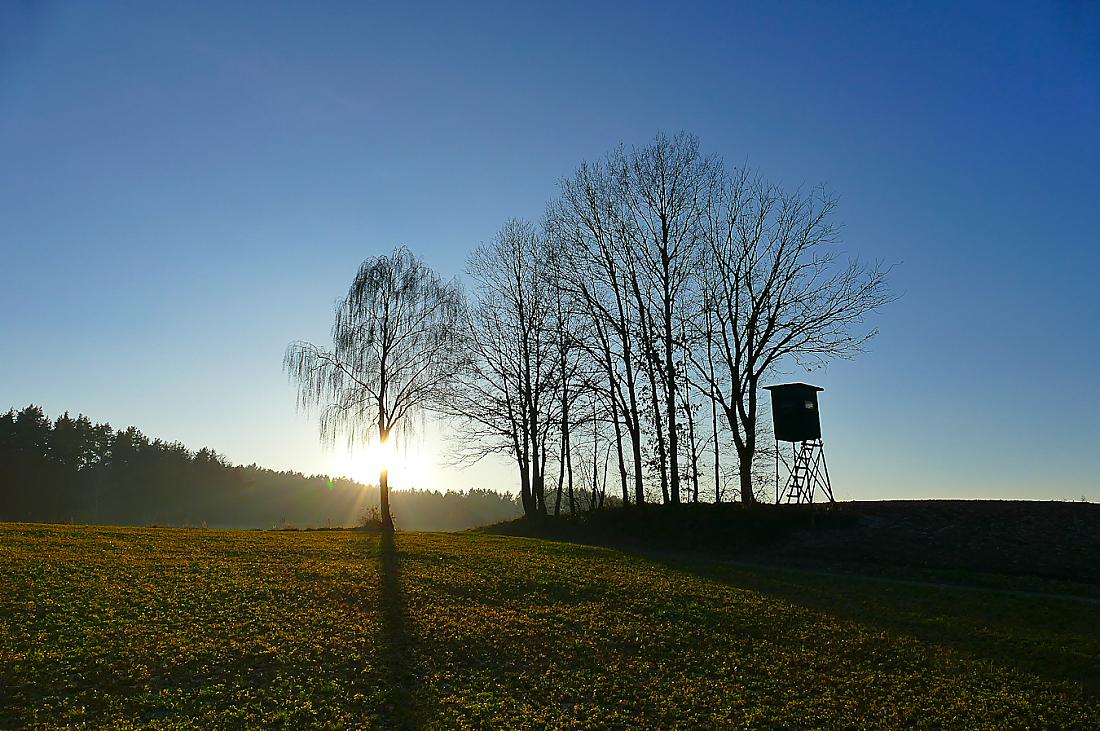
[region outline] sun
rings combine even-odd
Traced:
[[[380,471],[384,468],[389,470],[388,480],[391,488],[412,488],[429,489],[434,486],[434,460],[426,452],[412,448],[394,447],[393,442],[383,445],[376,441],[367,445],[338,449],[331,470],[334,476],[348,477],[364,484],[378,485]]]

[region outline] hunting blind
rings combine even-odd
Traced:
[[[818,394],[823,388],[805,383],[789,383],[765,387],[771,394],[773,426],[776,443],[776,502],[801,503],[811,503],[819,487],[830,502],[834,502],[828,471],[824,455],[818,403]],[[792,461],[788,463],[779,446],[780,441],[792,443]],[[789,475],[781,491],[779,484],[780,461],[788,468]]]

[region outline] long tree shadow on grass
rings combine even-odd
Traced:
[[[421,729],[424,723],[417,693],[418,681],[415,669],[415,646],[411,636],[405,596],[401,583],[401,557],[393,534],[382,534],[379,554],[381,586],[380,599],[381,625],[379,655],[381,680],[384,685],[384,705],[381,711],[388,727],[402,729]]]
[[[926,642],[1055,681],[1079,683],[1089,695],[1100,696],[1100,684],[1094,650],[1100,646],[1100,634],[1095,630],[1095,605],[1031,597],[1003,596],[949,587],[937,588],[886,584],[858,577],[819,576],[807,571],[733,565],[704,559],[658,557],[647,551],[635,550],[626,552],[676,571],[763,594],[782,602]]]

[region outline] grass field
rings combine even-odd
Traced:
[[[398,534],[395,547],[354,532],[245,532],[0,525],[0,728],[41,727],[332,727],[339,728],[746,727],[1100,727],[1100,605],[1089,601],[1018,595],[634,555],[597,548],[481,534]]]

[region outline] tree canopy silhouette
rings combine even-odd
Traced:
[[[285,370],[298,385],[298,406],[318,413],[322,439],[334,439],[341,433],[351,442],[377,440],[380,449],[392,449],[400,431],[410,432],[418,415],[441,408],[449,395],[460,352],[458,329],[464,306],[463,294],[455,282],[446,282],[404,246],[389,254],[364,260],[345,298],[337,304],[330,349],[299,340],[288,347],[284,361]],[[380,505],[384,528],[394,530],[389,502],[388,467],[383,463],[379,475]]]

